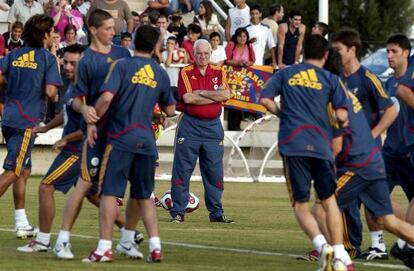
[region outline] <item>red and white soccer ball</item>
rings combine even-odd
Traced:
[[[176,64],[180,64],[184,62],[185,55],[185,51],[183,50],[175,49],[173,52],[172,57],[173,63]]]
[[[189,199],[188,204],[186,210],[187,213],[190,213],[198,209],[199,207],[199,198],[196,196],[191,192],[189,194]],[[163,208],[167,210],[171,209],[172,205],[173,205],[171,197],[171,193],[170,191],[166,191],[162,197],[161,196],[160,202]]]

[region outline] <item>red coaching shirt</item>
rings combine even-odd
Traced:
[[[225,89],[229,89],[227,83],[226,72],[217,66],[208,64],[205,75],[201,74],[199,69],[194,65],[190,65],[183,68],[181,70],[178,81],[178,89],[179,101],[177,109],[191,116],[204,119],[213,119],[221,115],[222,105],[221,102],[204,105],[198,105],[184,104],[182,97],[185,94],[194,91],[199,90],[216,91],[220,86],[224,86]]]

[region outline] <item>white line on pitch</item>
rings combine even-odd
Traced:
[[[270,256],[285,256],[295,258],[302,256],[303,255],[289,254],[275,252],[271,252],[255,250],[248,249],[230,248],[213,246],[193,244],[186,243],[182,243],[170,241],[162,241],[162,244],[181,247],[190,248],[211,250],[232,252],[239,253],[252,254]],[[369,262],[353,262],[359,265],[367,266],[372,267],[378,267],[390,269],[408,269],[407,267],[402,265],[388,264],[384,264]],[[76,234],[71,234],[71,237],[77,237],[83,239],[99,239],[95,236]],[[11,229],[0,228],[0,232],[15,232],[15,230]],[[57,235],[56,233],[52,233],[52,235]]]

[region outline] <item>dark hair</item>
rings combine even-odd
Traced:
[[[54,24],[54,20],[50,17],[46,15],[42,14],[38,14],[29,18],[25,25],[23,29],[22,38],[27,45],[31,47],[38,48],[43,48],[43,39],[45,38],[45,34],[48,33],[50,34],[53,29]]]
[[[282,5],[278,4],[272,4],[269,11],[269,16],[271,16],[275,15],[276,12],[280,12],[282,8]]]
[[[329,47],[328,51],[329,49],[328,57],[325,63],[323,68],[326,70],[327,70],[334,74],[339,75],[342,71],[343,66],[341,57],[339,53],[334,48],[330,47]]]
[[[302,17],[302,13],[300,11],[296,10],[293,10],[289,12],[288,18],[295,18],[293,17],[298,16]]]
[[[12,24],[12,31],[16,28],[20,28],[22,31],[24,28],[24,27],[23,23],[22,23],[18,21],[16,21],[16,22]]]
[[[174,36],[169,36],[171,37],[167,38],[167,41],[171,40],[175,42],[177,44],[178,43],[178,39]]]
[[[100,27],[105,23],[103,22],[112,18],[111,14],[106,11],[99,9],[94,9],[89,16],[88,21],[88,27],[93,27],[98,28]]]
[[[221,41],[221,36],[217,31],[216,33],[215,31],[211,33],[209,37],[210,40],[215,37],[219,37]]]
[[[66,52],[69,53],[74,53],[83,54],[81,53],[85,50],[85,46],[84,46],[80,44],[76,43],[71,45],[70,45],[64,48],[63,47],[63,52],[66,53]]]
[[[252,5],[250,8],[250,12],[253,10],[258,10],[261,14],[262,12],[262,11],[259,5],[255,4],[256,5]]]
[[[137,28],[134,41],[135,48],[137,52],[151,53],[154,49],[155,46],[158,41],[160,35],[159,31],[155,28],[151,26],[147,25],[144,25]]]
[[[66,33],[72,30],[75,32],[75,36],[77,34],[77,30],[76,28],[73,24],[69,24],[65,26],[64,31],[64,35],[68,34]]]
[[[197,24],[189,24],[187,30],[187,32],[190,32],[198,34],[199,33],[200,35],[202,31],[200,26]]]
[[[399,46],[402,50],[409,50],[407,51],[411,52],[411,45],[410,41],[405,34],[397,33],[392,35],[387,39],[386,44],[386,45],[391,44],[395,44]]]
[[[318,22],[314,25],[317,26],[319,29],[320,27],[321,33],[321,35],[324,36],[328,34],[329,30],[329,28],[327,24],[322,22]]]
[[[343,43],[346,47],[350,48],[351,47],[355,47],[356,55],[358,59],[360,54],[361,48],[361,42],[359,33],[356,30],[352,29],[344,29],[339,31],[332,34],[331,38],[331,42],[339,42]]]
[[[159,13],[157,10],[152,10],[148,13],[148,17],[151,24],[154,25],[156,24],[158,19],[160,15],[160,11]]]
[[[312,34],[305,39],[304,46],[304,58],[307,59],[322,60],[325,54],[328,50],[328,42],[325,38],[320,35]]]
[[[140,15],[137,13],[139,12],[134,11],[131,11],[131,15],[135,17]]]
[[[214,9],[213,11],[213,6],[210,0],[204,0],[200,2],[200,5],[203,5],[205,9],[205,15],[199,15],[202,20],[203,18],[206,22],[206,26],[211,20],[212,16]]]
[[[121,35],[121,40],[123,40],[125,38],[131,38],[132,40],[132,34],[128,32],[122,32]]]
[[[233,41],[236,46],[237,44],[237,37],[241,35],[243,33],[245,33],[247,37],[247,43],[248,43],[250,38],[249,37],[249,33],[246,28],[242,27],[238,28],[237,28],[234,34],[231,39],[231,41]]]

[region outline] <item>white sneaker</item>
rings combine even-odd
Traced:
[[[333,261],[333,271],[347,271],[348,269],[348,268],[342,260],[335,258]]]
[[[124,243],[120,242],[119,242],[116,247],[116,251],[117,253],[122,254],[130,258],[139,259],[143,259],[144,255],[138,250],[138,245],[137,245],[133,242]]]
[[[53,252],[56,256],[57,257],[61,259],[67,259],[69,260],[74,258],[74,254],[73,254],[71,249],[71,245],[72,244],[64,242],[66,243],[56,243],[55,248],[54,246]]]
[[[334,252],[333,248],[329,244],[325,244],[322,248],[319,260],[319,271],[332,271],[333,269],[332,263]]]
[[[16,227],[16,234],[17,238],[22,239],[26,239],[29,237],[35,237],[39,231],[40,230],[36,227],[33,227],[33,226],[29,224],[30,225]]]
[[[35,240],[31,240],[27,245],[20,247],[17,248],[18,251],[23,252],[29,253],[34,252],[47,252],[51,249],[50,245],[46,245]]]

